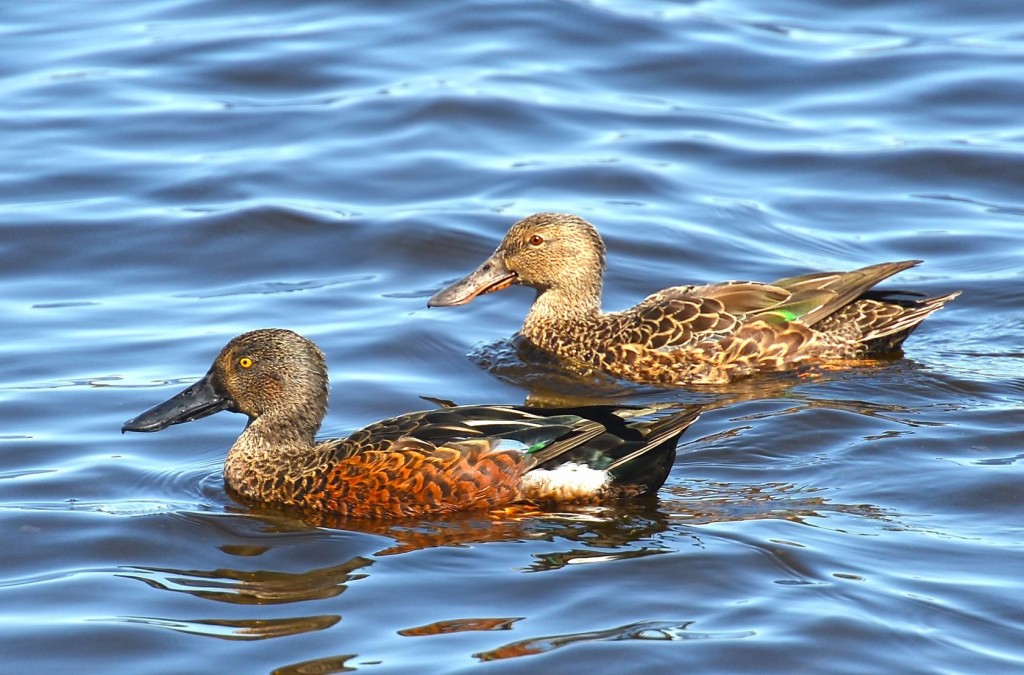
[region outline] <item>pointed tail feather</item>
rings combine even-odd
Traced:
[[[700,408],[696,407],[673,415],[669,415],[651,424],[646,430],[646,443],[632,452],[616,460],[605,469],[610,473],[615,474],[615,470],[629,463],[673,438],[678,442],[678,438],[685,432],[687,428],[699,418]]]
[[[522,478],[521,487],[526,498],[540,502],[573,503],[596,503],[601,501],[652,494],[663,485],[675,460],[677,443],[682,433],[698,418],[699,406],[681,406],[677,404],[655,404],[647,407],[628,407],[596,406],[576,409],[578,421],[568,435],[529,455],[527,460],[531,465]]]
[[[645,441],[641,446],[618,458],[607,467],[606,471],[611,478],[613,487],[625,494],[645,495],[654,493],[664,484],[675,462],[677,445],[681,436],[699,416],[699,407],[692,407],[663,417],[652,423],[644,429]]]
[[[847,272],[825,273],[815,273],[777,280],[773,285],[786,289],[793,294],[792,300],[772,309],[776,312],[792,306],[793,312],[802,323],[811,326],[849,305],[870,289],[885,279],[921,263],[920,259],[876,264]]]
[[[885,300],[885,302],[899,305],[904,309],[890,320],[874,325],[865,326],[865,331],[861,341],[870,352],[890,351],[898,348],[903,342],[920,324],[927,317],[960,295],[960,290],[945,295],[914,301],[906,301],[899,303],[892,300]]]
[[[602,421],[586,419],[573,426],[572,433],[530,454],[528,471],[538,467],[551,468],[564,462],[584,463],[607,472],[616,480],[621,479],[631,483],[633,474],[643,473],[641,458],[659,449],[666,449],[671,456],[670,465],[675,455],[675,446],[679,438],[699,416],[700,406],[683,406],[665,403],[644,407],[626,407],[604,412],[599,416]],[[579,409],[581,415],[598,409]],[[653,420],[643,419],[655,414],[659,416]],[[662,412],[673,409],[677,412]]]

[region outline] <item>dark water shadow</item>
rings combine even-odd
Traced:
[[[939,402],[934,400],[942,388],[950,385],[946,378],[897,353],[885,357],[835,367],[811,366],[780,372],[763,373],[726,384],[665,388],[627,382],[593,369],[576,367],[533,347],[520,336],[477,346],[471,354],[472,359],[496,378],[527,391],[524,404],[542,407],[564,407],[646,401],[663,401],[699,405],[707,412],[753,401],[785,401],[791,405],[733,418],[738,422],[755,422],[771,417],[795,414],[811,409],[840,411],[896,423],[909,428],[943,426],[952,422],[923,419],[922,413],[952,413],[964,408],[964,403]],[[854,390],[868,396],[889,394],[889,381],[897,381],[901,384],[920,382],[920,395],[907,404],[843,397],[837,391]],[[683,443],[691,443],[702,425],[699,420]],[[700,438],[701,444],[712,444],[721,434]]]

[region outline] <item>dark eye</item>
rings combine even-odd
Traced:
[[[528,241],[531,246],[539,246],[544,243],[544,239],[541,235],[537,234],[533,234]]]

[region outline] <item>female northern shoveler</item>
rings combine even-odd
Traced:
[[[762,370],[780,370],[807,363],[859,359],[895,350],[924,318],[960,294],[956,292],[933,298],[909,297],[912,293],[871,290],[877,283],[921,261],[883,263],[848,272],[813,273],[766,283],[736,282],[669,288],[651,295],[632,308],[611,314],[601,312],[602,279],[605,267],[605,245],[592,224],[573,214],[537,213],[518,222],[509,231],[495,252],[472,273],[432,296],[427,306],[452,306],[468,303],[477,296],[518,284],[534,287],[538,294],[520,332],[533,345],[558,356],[633,381],[656,384],[720,384]]]
[[[247,415],[250,421],[229,452],[224,470],[227,485],[246,499],[355,517],[382,518],[504,507],[513,504],[588,504],[654,493],[663,484],[673,464],[678,438],[697,417],[697,411],[659,404],[646,407],[606,406],[554,409],[494,405],[457,406],[412,413],[374,423],[344,439],[314,440],[328,406],[328,379],[325,358],[316,345],[292,331],[265,328],[240,335],[226,344],[203,379],[166,401],[124,423],[122,431],[158,431],[176,423],[193,421],[225,409]]]

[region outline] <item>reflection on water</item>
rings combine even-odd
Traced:
[[[191,634],[228,640],[259,640],[289,636],[326,629],[341,621],[341,616],[305,616],[281,619],[226,620],[210,619],[200,619],[190,620],[149,617],[119,617],[117,621],[140,624]]]
[[[359,669],[355,666],[346,666],[347,662],[356,659],[358,655],[350,654],[326,657],[302,662],[276,668],[271,671],[271,675],[319,675],[325,673],[336,673],[353,672]]]
[[[491,661],[539,654],[578,643],[629,640],[652,640],[656,641],[738,639],[755,635],[755,631],[710,632],[691,630],[696,622],[647,621],[603,630],[580,633],[537,637],[505,644],[495,649],[473,655],[482,661]]]
[[[822,489],[801,488],[788,484],[737,485],[702,482],[696,481],[685,487],[674,486],[668,489],[662,507],[674,522],[682,521],[688,525],[723,523],[748,520],[781,519],[808,525],[813,519],[817,527],[825,527],[830,513],[841,513],[882,522],[892,526],[899,522],[897,512],[868,504],[847,504],[835,503],[822,496],[816,496]]]
[[[448,634],[472,631],[484,631],[511,630],[515,622],[523,619],[525,617],[507,617],[505,618],[478,618],[443,620],[434,622],[423,626],[419,626],[398,631],[400,635],[411,637],[419,637]]]
[[[207,570],[184,570],[149,568],[128,568],[120,576],[141,581],[153,588],[168,591],[187,593],[199,598],[242,605],[282,604],[338,596],[345,590],[348,582],[363,578],[365,574],[352,573],[373,563],[372,559],[357,557],[340,565],[298,573],[287,573],[268,570],[244,571],[227,569]]]
[[[908,369],[913,366],[896,353],[883,359],[865,359],[835,366],[823,365],[810,365],[788,371],[768,373],[726,384],[712,384],[689,388],[661,388],[624,381],[592,368],[562,360],[533,346],[519,334],[511,338],[475,345],[468,355],[472,362],[498,379],[527,391],[529,404],[549,407],[606,403],[610,400],[642,396],[669,397],[702,403],[719,402],[723,405],[733,401],[783,396],[790,389],[809,382],[825,383],[838,377],[861,374],[870,374],[872,370],[895,364]]]

